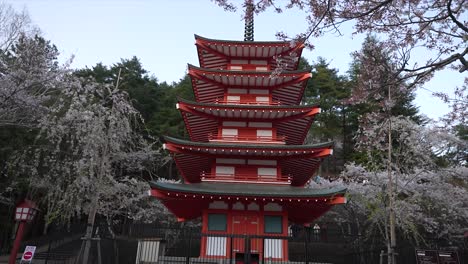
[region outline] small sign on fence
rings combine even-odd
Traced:
[[[416,252],[416,256],[417,264],[460,264],[460,263],[457,252],[456,251],[438,250],[418,250],[417,248]]]
[[[458,257],[458,253],[455,251],[438,251],[438,255],[439,261],[441,264],[459,264],[460,262]]]
[[[22,256],[21,261],[23,263],[30,263],[32,261],[36,248],[36,246],[26,246],[25,250]]]

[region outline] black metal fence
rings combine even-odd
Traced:
[[[160,263],[170,264],[181,263],[270,263],[320,263],[349,264],[374,264],[379,263],[381,252],[384,248],[375,244],[366,244],[357,236],[349,234],[344,235],[340,230],[331,228],[327,230],[319,232],[308,227],[292,227],[287,236],[268,235],[256,236],[229,234],[202,233],[200,227],[183,227],[159,228],[149,225],[133,225],[126,236],[113,239],[103,239],[101,243],[103,259],[101,263],[135,263],[139,264]],[[410,246],[397,248],[399,264],[416,264],[415,248]],[[460,255],[463,260],[466,251],[461,250]]]
[[[107,232],[108,228],[101,226],[94,239],[89,264],[141,264],[160,263],[164,264],[203,263],[227,263],[232,264],[249,263],[253,264],[268,263],[297,263],[374,264],[379,263],[381,251],[386,249],[374,244],[364,243],[359,236],[348,234],[343,234],[342,230],[331,228],[318,232],[312,228],[295,226],[290,229],[287,236],[270,235],[266,236],[253,236],[249,235],[202,233],[200,227],[174,226],[163,228],[159,225],[153,224],[132,224],[120,229],[117,236],[112,236]],[[78,263],[77,258],[82,248],[81,236],[67,234],[66,238],[39,245],[34,259],[36,264],[73,264]],[[399,264],[415,264],[416,260],[413,246],[397,248]],[[466,260],[466,250],[459,250],[462,263]]]

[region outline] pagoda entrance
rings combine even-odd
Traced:
[[[257,215],[250,215],[241,214],[237,215],[233,215],[232,220],[232,226],[233,234],[239,235],[248,235],[246,234],[254,235],[258,235],[259,233],[259,216]]]
[[[248,237],[247,235],[260,235],[260,217],[255,214],[234,214],[232,217],[232,229],[233,233],[232,246],[233,254],[236,260],[236,263],[244,263],[245,260],[248,259],[253,263],[258,263],[259,257],[261,253],[262,248],[261,239]]]

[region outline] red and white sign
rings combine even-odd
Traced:
[[[36,248],[36,246],[26,246],[24,253],[23,252],[22,258],[21,260],[26,262],[30,262],[33,258]]]

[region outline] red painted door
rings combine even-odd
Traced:
[[[259,217],[256,215],[234,215],[232,223],[233,224],[232,229],[235,236],[232,241],[233,245],[233,253],[234,257],[237,253],[244,254],[245,252],[245,247],[246,239],[250,236],[259,234]],[[257,254],[257,260],[261,249],[261,239],[256,239],[250,238],[250,252],[252,255]]]

